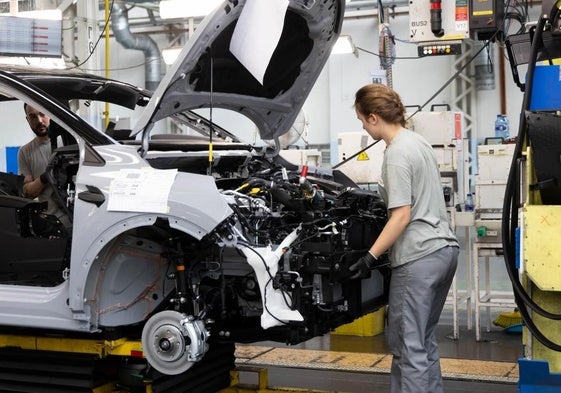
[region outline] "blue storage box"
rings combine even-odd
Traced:
[[[533,85],[531,94],[530,109],[532,111],[553,111],[561,109],[561,66],[557,65],[537,65],[534,72]]]

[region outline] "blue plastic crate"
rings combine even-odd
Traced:
[[[15,147],[11,147],[9,146],[5,148],[6,154],[6,172],[9,173],[18,174],[18,158],[19,146]]]

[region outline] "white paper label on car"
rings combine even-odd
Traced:
[[[108,211],[127,211],[157,213],[166,213],[169,211],[168,198],[175,178],[177,173],[177,169],[167,170],[141,169],[123,169],[118,172],[117,177],[111,180],[109,192]]]

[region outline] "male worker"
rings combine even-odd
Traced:
[[[69,219],[59,207],[53,197],[54,190],[48,182],[48,177],[45,171],[51,155],[51,144],[49,135],[50,117],[36,109],[25,103],[24,108],[29,126],[36,136],[28,143],[21,147],[18,153],[18,164],[20,174],[24,176],[23,193],[24,197],[48,202],[46,213],[57,217],[66,228],[71,226]]]

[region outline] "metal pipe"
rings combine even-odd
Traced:
[[[351,1],[345,4],[345,9],[348,10],[352,9],[373,8],[378,8],[378,1],[364,0],[362,1]],[[409,6],[409,1],[399,0],[393,1],[384,1],[383,7],[405,6]]]
[[[145,58],[145,88],[149,90],[155,90],[161,79],[161,55],[157,44],[152,38],[146,35],[132,34],[129,27],[128,18],[128,13],[123,2],[117,1],[113,3],[111,20],[113,33],[117,41],[124,47],[128,49],[134,49],[143,51]]]
[[[499,73],[499,80],[500,102],[500,113],[507,115],[506,92],[505,69],[505,52],[503,46],[499,45],[499,63],[498,67]]]

